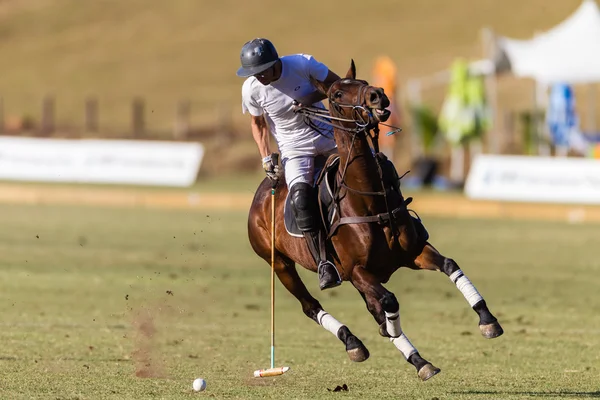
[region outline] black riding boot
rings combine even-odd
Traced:
[[[341,278],[334,264],[327,260],[324,240],[322,244],[319,236],[319,232],[303,232],[310,250],[314,257],[318,267],[319,285],[321,290],[323,290],[339,286],[342,282]]]
[[[290,190],[291,201],[297,224],[306,239],[310,251],[318,267],[319,282],[321,290],[334,287],[341,284],[341,279],[334,264],[326,259],[325,239],[320,234],[320,223],[318,215],[316,192],[312,186],[307,183],[300,182],[293,185]]]

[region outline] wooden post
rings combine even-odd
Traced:
[[[145,129],[145,121],[144,114],[145,104],[143,99],[139,97],[135,97],[133,101],[132,106],[132,133],[135,138],[138,138],[143,136]]]
[[[188,136],[190,128],[191,102],[188,100],[183,100],[178,103],[176,113],[176,117],[174,131],[174,138],[177,140],[186,140]]]
[[[585,128],[580,126],[581,131],[587,131],[595,135],[596,133],[596,88],[597,90],[596,84],[592,83],[588,84],[587,91],[587,97],[588,110],[587,123]]]
[[[508,154],[527,154],[524,144],[524,140],[518,134],[518,130],[515,123],[515,111],[504,111],[504,127],[503,131],[507,133],[507,138],[506,143],[499,143],[499,154],[503,154],[503,149],[508,149]]]
[[[228,103],[223,103],[218,106],[217,112],[217,121],[218,133],[221,143],[230,143],[233,139],[232,118],[232,114],[231,109]]]
[[[42,110],[41,133],[44,136],[49,136],[54,132],[55,128],[55,100],[53,96],[49,95],[44,97],[42,105]]]
[[[0,134],[4,133],[5,128],[4,113],[4,106],[3,99],[4,98],[0,97]]]
[[[93,97],[89,97],[85,102],[85,131],[90,132],[97,133],[99,129],[98,118],[98,102],[97,98]]]
[[[424,149],[421,137],[421,129],[420,122],[413,120],[412,128],[410,137],[411,141],[410,150],[411,148],[411,165],[418,159],[424,155]],[[408,103],[409,110],[413,107],[421,106],[422,99],[421,92],[421,85],[420,80],[414,79],[407,82],[406,87],[407,87]]]
[[[548,104],[548,84],[535,80],[535,97],[536,105],[534,109],[536,125],[537,135],[538,155],[543,156],[551,156],[551,145],[547,142],[551,139],[548,131],[548,127],[545,121],[544,114]]]
[[[495,64],[492,72],[485,75],[484,81],[486,92],[486,98],[490,113],[490,128],[487,134],[487,152],[491,154],[500,154],[501,150],[501,132],[498,122],[499,115],[498,96],[496,68]],[[488,27],[484,27],[481,31],[482,48],[483,52],[483,58],[495,62],[495,56],[498,51],[496,42],[492,29]]]
[[[450,181],[454,184],[461,185],[464,183],[465,169],[465,148],[466,146],[462,144],[456,145],[451,145],[451,151],[450,168],[449,175]]]

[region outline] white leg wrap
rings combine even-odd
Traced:
[[[385,312],[386,322],[386,329],[388,334],[393,338],[399,337],[402,333],[400,322],[400,317],[399,312],[391,313]]]
[[[328,313],[322,310],[317,314],[317,319],[320,325],[327,330],[337,337],[338,330],[344,325],[338,321],[332,316]]]
[[[477,290],[471,282],[463,273],[460,269],[450,275],[450,280],[455,283],[457,287],[461,292],[472,308],[476,304],[483,299]]]
[[[394,338],[390,338],[390,340],[401,353],[402,353],[406,360],[413,354],[418,352],[417,350],[408,339],[405,334],[402,333],[399,337]]]

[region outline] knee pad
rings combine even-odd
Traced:
[[[379,160],[380,165],[382,170],[384,184],[386,188],[388,187],[392,187],[400,193],[400,179],[396,169],[393,163],[382,153],[377,153],[376,156]]]
[[[313,188],[310,184],[302,182],[294,184],[290,190],[291,202],[298,227],[301,231],[306,232],[316,230],[318,226],[316,216],[316,201]]]
[[[425,242],[430,239],[429,238],[429,234],[427,230],[420,219],[413,216],[412,215],[413,223],[413,224],[421,242]]]

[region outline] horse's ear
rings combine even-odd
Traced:
[[[353,59],[351,59],[351,64],[349,69],[346,75],[346,78],[351,79],[356,79],[356,69],[355,64]]]
[[[324,83],[318,80],[311,76],[310,77],[309,79],[312,84],[317,90],[319,92],[325,95],[327,95],[328,91],[328,89]]]

